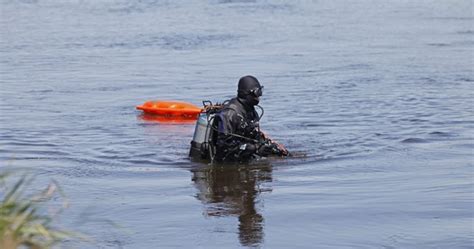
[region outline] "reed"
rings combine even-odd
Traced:
[[[78,234],[57,228],[55,226],[58,216],[68,205],[67,201],[57,183],[53,181],[43,190],[32,193],[30,189],[34,177],[24,175],[19,177],[11,175],[13,173],[0,173],[0,198],[3,197],[0,209],[0,248],[5,249],[27,248],[36,249],[50,248],[58,244],[66,239],[79,236]],[[62,197],[62,204],[55,209],[51,203],[52,198],[59,195]],[[15,177],[17,180],[10,179]]]

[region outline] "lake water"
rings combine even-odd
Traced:
[[[131,0],[0,0],[0,169],[27,168],[37,174],[36,188],[41,188],[52,178],[62,186],[71,205],[59,220],[62,227],[83,232],[92,238],[92,242],[66,241],[64,248],[420,248],[473,248],[474,232],[473,192],[474,137],[474,32],[473,2],[469,0],[437,1],[351,1],[205,0],[201,1]],[[134,106],[153,99],[180,100],[200,105],[202,100],[222,101],[235,96],[238,78],[247,74],[255,75],[266,88],[261,104],[265,109],[261,127],[292,151],[306,156],[284,159],[270,159],[239,167],[217,167],[190,161],[187,155],[195,124],[167,124],[144,120]]]

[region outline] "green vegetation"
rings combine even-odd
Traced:
[[[68,238],[77,237],[77,234],[55,228],[53,224],[59,214],[67,207],[67,203],[57,183],[53,181],[43,190],[38,193],[27,194],[28,189],[31,185],[33,178],[25,175],[20,177],[15,181],[11,178],[18,178],[9,173],[0,173],[0,198],[3,198],[0,208],[0,248],[5,249],[25,248],[37,249],[50,248],[55,245]],[[52,198],[59,195],[61,198],[62,202],[56,210],[50,202]],[[8,183],[13,182],[13,184]]]

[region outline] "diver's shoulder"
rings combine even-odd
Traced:
[[[237,98],[232,98],[232,99],[226,101],[224,104],[222,111],[232,111],[237,112],[241,109],[241,105]]]
[[[241,113],[241,107],[239,106],[240,102],[236,99],[238,98],[232,98],[232,99],[225,101],[221,110],[220,111],[221,115],[227,116],[230,117],[236,116]]]

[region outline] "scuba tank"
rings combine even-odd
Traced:
[[[215,141],[217,136],[216,131],[216,127],[215,116],[218,111],[222,109],[223,105],[217,103],[214,105],[211,101],[207,100],[208,101],[203,101],[203,110],[200,114],[196,123],[194,135],[191,144],[189,155],[192,159],[203,160],[208,160],[212,161],[216,152],[215,147]]]

